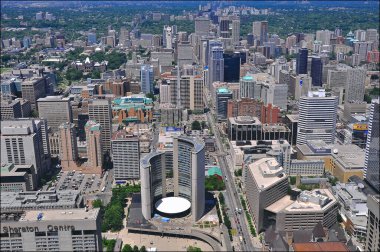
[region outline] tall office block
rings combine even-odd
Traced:
[[[306,140],[322,140],[328,144],[334,143],[337,115],[338,97],[333,96],[331,97],[326,97],[324,91],[320,91],[316,92],[309,92],[308,96],[304,96],[300,98],[299,103],[299,117],[297,133],[297,144],[306,144]]]
[[[261,95],[261,85],[251,76],[244,76],[240,81],[240,98],[250,98],[259,99]]]
[[[123,180],[130,179],[140,179],[140,159],[139,138],[127,134],[127,132],[121,130],[114,133],[112,139],[112,155],[114,174],[114,178]]]
[[[225,53],[223,54],[224,64],[224,81],[227,82],[238,82],[240,77],[240,67],[241,63],[240,52],[235,52],[233,53]]]
[[[24,81],[21,84],[22,94],[22,98],[23,98],[30,101],[32,109],[38,109],[37,106],[37,100],[46,96],[46,79],[44,78],[35,78],[35,79]]]
[[[88,33],[87,37],[87,41],[88,45],[91,45],[96,44],[96,33],[95,33],[92,32]]]
[[[263,158],[243,168],[247,170],[245,174],[245,186],[247,194],[247,202],[249,206],[249,209],[253,217],[253,221],[256,229],[259,233],[263,228],[264,230],[266,222],[264,220],[265,208],[276,202],[287,195],[288,180],[284,169],[275,158]]]
[[[232,21],[232,41],[234,45],[235,45],[239,44],[240,34],[240,19],[238,18],[234,18]]]
[[[173,47],[173,43],[172,45],[173,39],[173,33],[176,34],[173,31],[173,27],[165,25],[163,29],[163,46],[168,49],[172,49]]]
[[[73,170],[77,167],[76,163],[79,157],[78,154],[77,142],[76,135],[76,129],[74,124],[66,122],[67,123],[64,123],[59,126],[60,152],[60,157],[62,169],[65,171],[69,171]]]
[[[1,121],[1,163],[12,163],[16,165],[33,165],[36,178],[39,181],[50,168],[50,152],[48,148],[48,141],[45,122],[43,120],[23,119],[7,121]]]
[[[225,38],[229,38],[231,37],[230,26],[231,22],[230,17],[226,16],[223,16],[219,17],[219,37]]]
[[[72,110],[69,98],[63,98],[63,96],[46,96],[48,97],[38,99],[37,101],[39,114],[39,117],[47,119],[48,126],[50,127],[53,132],[58,131],[59,126],[63,123],[69,122],[70,124],[73,120],[72,115]]]
[[[223,82],[224,80],[224,65],[223,52],[223,48],[218,46],[211,48],[211,56],[209,64],[209,73],[210,71],[209,80],[210,80],[209,87],[213,84],[212,83],[216,81],[220,81]]]
[[[2,100],[1,102],[0,113],[0,120],[9,120],[22,117],[22,112],[21,107],[20,100],[14,100],[10,101],[6,100]]]
[[[299,74],[307,74],[307,65],[308,53],[308,49],[306,48],[301,48],[298,53],[297,55],[296,64],[296,73]]]
[[[87,165],[92,169],[97,171],[96,174],[101,174],[102,172],[103,161],[102,144],[102,140],[103,136],[102,127],[100,124],[90,120],[86,124],[85,131],[86,129],[87,149]]]
[[[89,120],[95,121],[95,122],[100,124],[102,128],[102,153],[105,154],[106,152],[110,153],[111,147],[112,125],[112,114],[110,101],[106,100],[94,100],[90,101],[88,106],[89,112]]]
[[[228,100],[232,99],[233,94],[231,91],[226,88],[219,88],[216,93],[216,107],[218,120],[226,120],[227,118]]]
[[[203,98],[203,94],[204,78],[200,76],[183,76],[179,78],[172,78],[168,81],[170,81],[170,99],[171,103],[176,105],[177,107],[181,107],[185,109],[189,109],[194,110],[203,111],[204,107]]]
[[[182,198],[180,202],[189,202],[189,209],[185,209],[186,213],[191,213],[191,217],[194,222],[199,220],[203,216],[205,209],[205,190],[204,185],[205,175],[204,171],[205,163],[205,143],[196,139],[182,136],[174,137],[173,144],[173,152],[154,152],[150,153],[143,158],[140,163],[141,185],[141,194],[142,214],[148,220],[152,218],[155,212],[154,206],[155,202],[162,200],[162,198],[167,198],[169,190],[166,183],[167,171],[173,174],[173,183],[174,187],[173,191],[174,197]],[[177,215],[182,213],[172,213],[173,209],[169,209],[171,213],[164,213],[168,215]]]
[[[379,211],[380,207],[380,196],[378,195],[370,195],[367,199],[368,214],[367,227],[367,232],[365,246],[365,251],[380,251],[380,215]]]
[[[347,70],[347,79],[345,89],[345,102],[350,101],[363,101],[364,99],[365,88],[366,70],[363,68],[350,68],[348,69]]]
[[[252,32],[256,41],[259,41],[259,45],[263,45],[264,42],[268,42],[268,22],[266,21],[257,21],[253,22],[253,32]]]
[[[379,123],[380,123],[379,118],[379,99],[372,101],[371,105],[370,116],[368,126],[368,131],[366,147],[365,163],[364,172],[364,177],[367,182],[379,193],[380,192],[379,171]]]
[[[312,58],[311,65],[311,71],[312,85],[315,86],[322,86],[322,80],[323,64],[321,58],[317,56],[313,56]]]
[[[209,18],[205,17],[197,17],[195,20],[195,34],[198,35],[207,35],[209,32],[210,26],[210,22]]]
[[[153,88],[154,82],[153,84],[154,78],[153,67],[150,65],[142,65],[141,68],[141,74],[140,72],[141,78],[141,91],[145,94],[152,93],[153,95]]]

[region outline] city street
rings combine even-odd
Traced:
[[[248,230],[246,221],[243,214],[239,214],[234,211],[237,208],[242,210],[242,206],[237,192],[236,186],[233,182],[233,177],[229,168],[225,155],[217,155],[220,167],[225,177],[224,178],[226,186],[226,202],[230,203],[229,208],[231,209],[228,213],[231,222],[235,222],[239,236],[241,235],[243,237],[243,241],[239,241],[240,248],[236,248],[236,250],[251,251],[253,250],[256,251],[260,250],[260,248],[254,247],[251,241],[250,234],[249,230]],[[221,138],[219,131],[215,124],[215,122],[210,112],[207,115],[208,122],[213,131],[215,135],[216,143],[219,153],[225,153],[224,147]],[[235,220],[239,221],[236,224]]]

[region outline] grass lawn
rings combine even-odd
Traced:
[[[0,68],[0,74],[2,74],[2,73],[10,70],[13,68]]]

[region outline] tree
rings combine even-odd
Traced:
[[[100,79],[101,77],[100,71],[96,70],[94,70],[91,75],[91,78],[94,79]]]
[[[140,248],[140,252],[146,252],[146,248],[147,247],[143,246]]]
[[[39,114],[37,110],[33,109],[31,112],[31,117],[36,118],[40,117],[39,116]]]
[[[202,129],[206,128],[206,122],[204,121],[202,121],[201,124]]]
[[[103,207],[102,201],[99,199],[97,199],[92,202],[92,206],[95,208],[99,208]]]
[[[201,130],[201,125],[199,121],[195,120],[196,121],[193,121],[191,126],[192,130]]]
[[[69,68],[66,72],[66,79],[69,80],[80,80],[83,76],[83,75],[82,71],[78,70],[74,68]]]
[[[146,97],[152,99],[154,101],[155,101],[155,97],[154,94],[150,93],[148,93],[147,92]]]
[[[135,252],[139,252],[139,250],[137,246],[135,245],[134,244],[133,251]]]
[[[126,244],[125,244],[122,250],[122,252],[132,252],[133,250],[131,246],[132,245]]]
[[[198,247],[189,246],[187,249],[187,252],[201,252],[202,250]]]

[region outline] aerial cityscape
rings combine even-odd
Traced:
[[[379,1],[20,1],[1,1],[1,49],[0,68],[1,80],[0,141],[1,145],[0,200],[0,251],[105,251],[109,252],[180,251],[198,252],[203,251],[380,251],[379,79],[380,75]]]

